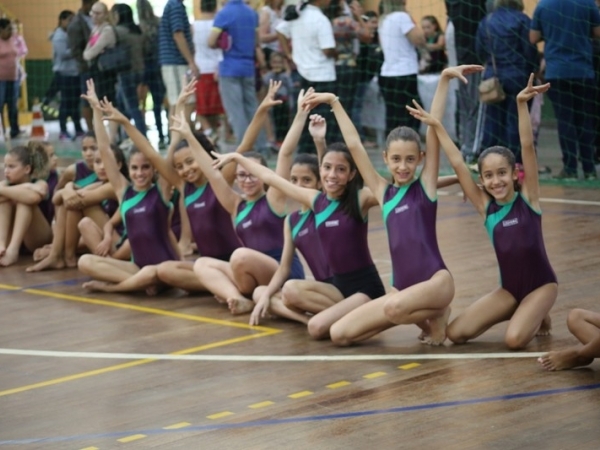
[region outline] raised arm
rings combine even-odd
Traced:
[[[535,75],[532,73],[529,78],[527,86],[517,95],[517,103],[519,132],[523,164],[525,175],[522,186],[523,190],[523,194],[529,202],[535,209],[539,210],[539,183],[537,159],[534,146],[534,142],[530,115],[528,105],[528,101],[537,95],[546,92],[550,87],[549,83],[538,86],[533,86],[534,79]]]
[[[230,163],[235,163],[239,164],[243,167],[251,174],[257,177],[272,188],[280,190],[288,197],[297,201],[308,208],[312,208],[312,202],[319,191],[300,187],[293,184],[286,179],[279,176],[269,168],[241,155],[236,153],[232,153],[221,155],[213,153],[217,158],[213,164],[217,168]]]
[[[406,106],[411,115],[434,129],[445,152],[453,168],[457,175],[462,188],[466,195],[481,215],[485,215],[485,208],[488,200],[487,194],[480,189],[472,178],[470,171],[464,162],[460,151],[456,146],[439,120],[436,119],[424,110],[417,102],[413,100],[414,107]]]
[[[347,113],[341,104],[338,97],[330,93],[315,93],[305,100],[306,106],[312,108],[320,104],[326,104],[331,106],[343,136],[345,142],[364,180],[366,186],[368,186],[378,200],[381,201],[386,187],[388,183],[374,168],[366,151],[363,146],[359,135],[355,127]]]
[[[327,125],[325,118],[317,114],[311,114],[310,117],[309,127],[308,127],[310,135],[312,136],[315,146],[317,154],[317,159],[320,164],[327,149],[326,137]]]
[[[171,129],[176,132],[180,133],[181,136],[188,141],[191,151],[211,186],[218,200],[225,209],[233,216],[241,199],[241,197],[227,182],[220,171],[213,169],[213,161],[207,152],[195,138],[183,113],[173,117]]]
[[[128,183],[121,173],[114,155],[110,147],[110,141],[103,122],[103,107],[110,103],[101,104],[97,97],[93,79],[87,80],[87,94],[81,96],[88,101],[93,110],[93,124],[99,151],[102,160],[104,164],[106,173],[109,181],[112,185],[119,201],[120,201],[126,188]]]
[[[299,94],[297,104],[297,112],[292,124],[279,150],[275,173],[284,179],[289,180],[291,171],[291,167],[293,163],[293,155],[303,131],[309,113],[302,108],[305,96],[313,92],[311,87],[306,93],[302,89]],[[283,214],[286,206],[286,195],[278,189],[270,189],[266,192],[269,203],[276,213]]]
[[[442,72],[432,103],[430,115],[441,123],[444,113],[450,79],[457,78],[464,83],[468,83],[465,75],[483,71],[483,67],[479,65],[463,65],[455,67],[449,67]],[[439,151],[440,143],[436,132],[432,127],[428,127],[426,137],[426,154],[424,165],[421,174],[421,180],[426,192],[431,199],[436,197],[438,184],[439,162],[440,158]]]

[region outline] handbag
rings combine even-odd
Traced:
[[[116,39],[115,47],[105,48],[104,50],[97,58],[96,62],[99,72],[114,72],[116,73],[129,71],[132,67],[131,54],[130,46],[120,40],[116,28],[112,26]]]
[[[500,102],[504,100],[507,97],[497,76],[497,71],[495,59],[493,52],[491,53],[493,70],[493,75],[491,78],[481,81],[478,87],[480,103],[488,104],[492,104]],[[489,28],[486,21],[486,26],[488,38],[491,48],[491,38]],[[491,13],[488,20],[492,17]]]

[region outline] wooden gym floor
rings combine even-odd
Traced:
[[[432,348],[419,344],[415,326],[396,327],[357,347],[339,349],[326,342],[313,342],[301,325],[281,320],[265,320],[261,327],[247,327],[247,316],[235,317],[209,297],[188,297],[175,290],[154,298],[85,292],[80,286],[85,279],[75,270],[25,274],[24,269],[31,261],[23,257],[17,266],[0,269],[0,447],[10,449],[264,449],[421,448],[478,449],[597,449],[600,442],[600,362],[596,362],[588,368],[557,373],[543,372],[534,361],[539,353],[577,343],[566,328],[567,311],[575,307],[598,310],[600,283],[600,197],[597,190],[543,185],[542,189],[545,239],[549,256],[561,283],[559,298],[552,311],[553,331],[550,337],[536,338],[524,352],[509,352],[502,346],[505,325],[499,325],[468,345]],[[498,275],[494,254],[481,221],[470,204],[465,204],[456,189],[448,189],[439,196],[438,231],[441,251],[457,283],[452,318],[473,301],[496,286]],[[371,214],[370,237],[372,252],[383,279],[388,282],[391,266],[379,210]]]

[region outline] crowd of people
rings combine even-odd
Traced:
[[[339,2],[331,20],[323,12],[328,0],[313,0],[287,10],[279,24],[275,18],[282,5],[270,2],[259,15],[240,0],[231,0],[217,13],[214,0],[202,0],[204,16],[191,28],[181,0],[169,0],[150,40],[143,34],[149,25],[135,25],[130,8],[118,3],[110,13],[103,3],[85,0],[78,14],[61,13],[57,41],[72,63],[56,71],[86,85],[81,96],[88,131],[80,129],[82,158],[59,174],[52,144],[35,141],[9,149],[4,160],[5,181],[0,182],[0,266],[13,266],[23,251],[34,255],[27,272],[76,268],[93,279],[82,286],[90,291],[158,293],[171,288],[210,293],[236,315],[250,313],[250,324],[256,325],[269,314],[304,323],[310,335],[342,346],[365,340],[397,325],[417,325],[422,342],[440,346],[447,338],[457,345],[472,340],[499,322],[509,321],[504,340],[508,349],[524,349],[536,336],[550,333],[550,312],[558,293],[558,280],[546,254],[542,232],[537,159],[529,106],[534,98],[554,89],[553,81],[536,85],[534,72],[517,81],[512,94],[516,117],[518,153],[504,140],[491,141],[478,157],[479,186],[473,179],[462,152],[441,123],[453,79],[465,87],[486,70],[480,65],[445,65],[440,54],[441,30],[430,17],[423,20],[434,29],[426,36],[397,2],[383,1],[379,28],[369,25],[372,18],[353,5],[347,13]],[[449,321],[456,286],[438,247],[436,232],[437,188],[458,183],[484,221],[497,257],[501,283]],[[357,40],[363,35],[371,39],[376,29],[383,54],[379,82],[390,112],[383,159],[392,178],[379,175],[366,151],[361,131],[353,121],[360,83],[353,83]],[[146,126],[131,106],[148,70],[161,73],[169,106],[169,149],[163,158],[146,137]],[[544,369],[555,370],[585,365],[600,355],[600,315],[576,309],[569,317],[569,328],[584,346],[547,354],[539,360]],[[369,210],[380,205],[387,231],[393,276],[387,291],[372,259],[367,239]],[[421,44],[428,50],[427,64],[442,69],[429,113],[421,106],[415,93]],[[275,121],[271,132],[283,136],[274,171],[269,168],[260,149],[274,111],[287,104],[292,112],[287,124]],[[121,41],[139,49],[126,71],[107,73],[98,64],[98,56]],[[221,104],[239,142],[235,152],[219,154],[210,135]],[[298,95],[284,78],[271,76],[258,104],[257,73],[267,68],[266,53],[272,70],[297,70]],[[527,31],[532,42],[540,37],[548,16],[540,11]],[[439,178],[440,148],[444,151],[456,175]],[[207,129],[196,130],[189,117],[194,104],[211,108],[197,112]],[[127,158],[116,144],[121,133],[133,142]],[[600,14],[596,8],[589,31],[600,35]],[[301,253],[314,279],[307,279],[297,252]],[[486,21],[500,14],[522,17],[498,7]],[[422,122],[426,127],[425,149],[417,130]],[[154,65],[146,63],[153,58],[144,48],[159,49]],[[290,212],[287,208],[289,198],[300,204],[300,210]],[[212,74],[201,71],[206,60],[212,60]],[[361,26],[350,21],[359,13]],[[196,50],[206,43],[202,57]],[[76,99],[68,103],[72,115]]]

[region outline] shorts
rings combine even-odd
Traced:
[[[361,293],[366,295],[371,299],[376,299],[386,294],[385,289],[375,265],[371,265],[364,268],[343,274],[334,274],[332,283],[343,295],[345,299],[357,293]]]
[[[294,254],[290,274],[287,280],[294,279],[301,279],[301,280],[305,279],[305,275],[303,266],[296,252]],[[270,250],[272,251],[265,252],[265,254],[275,259],[279,263],[281,259],[283,249]]]
[[[196,111],[198,115],[208,116],[225,114],[222,104],[220,96],[218,83],[215,79],[214,74],[202,74],[196,86]]]
[[[161,68],[161,74],[166,90],[167,99],[170,106],[174,107],[176,104],[183,86],[183,83],[187,83],[187,77],[188,65],[163,65]],[[188,101],[190,104],[194,102],[194,98],[192,96]]]

